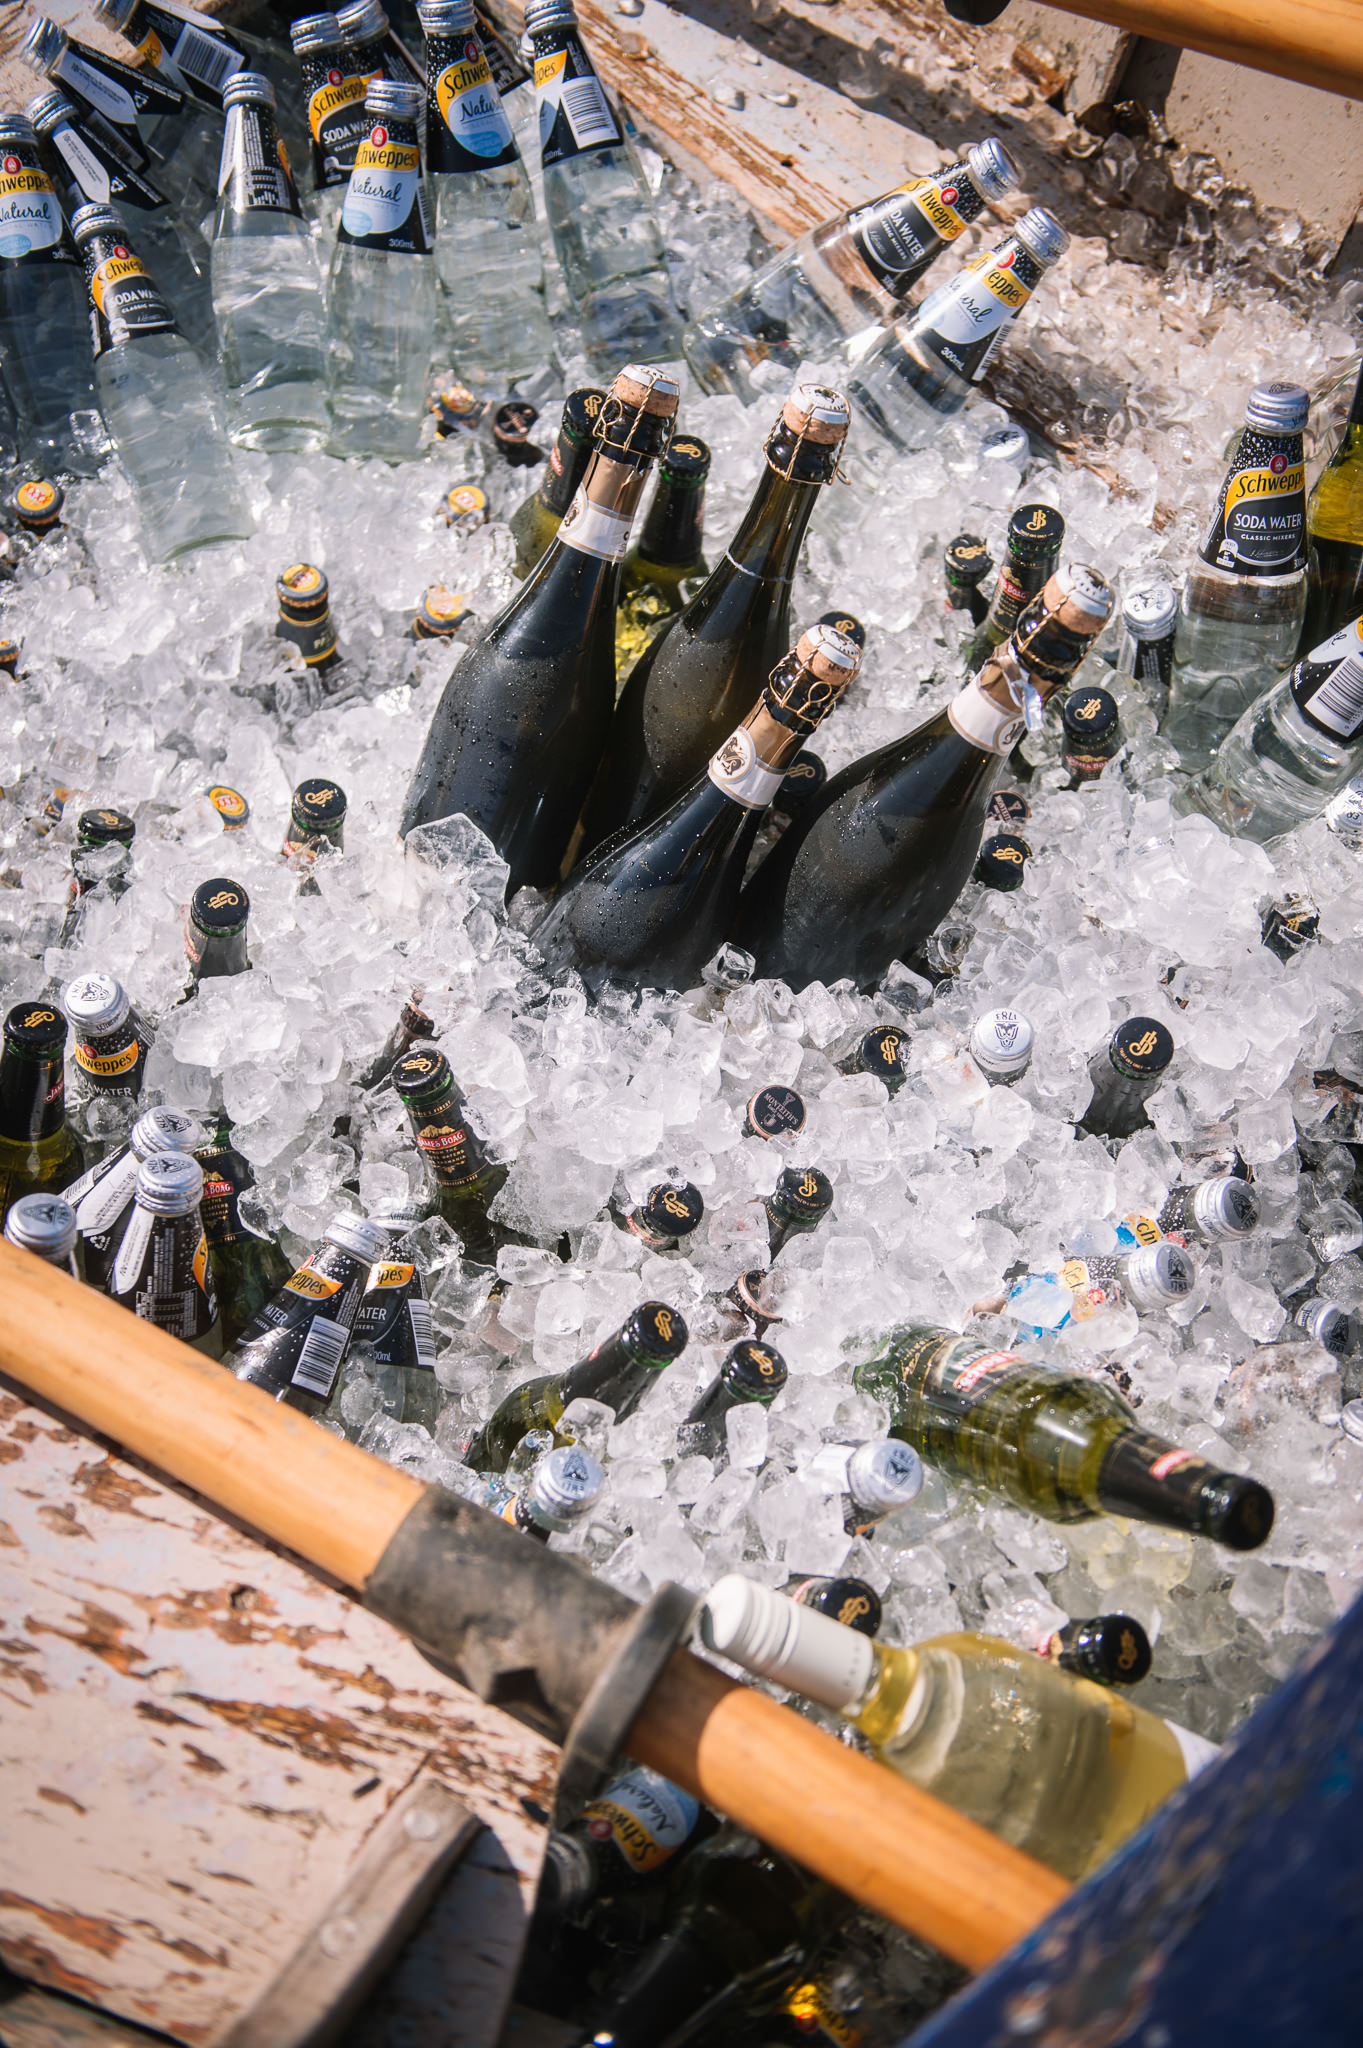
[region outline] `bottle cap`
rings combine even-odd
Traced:
[[[77,1238],[75,1213],[70,1204],[60,1197],[31,1192],[12,1203],[5,1220],[3,1235],[9,1242],[52,1262],[62,1262],[68,1259],[74,1250]]]
[[[809,749],[801,749],[794,757],[773,801],[773,808],[777,814],[789,819],[798,815],[827,783],[828,770],[821,757]]]
[[[1134,639],[1141,642],[1156,641],[1166,638],[1173,632],[1177,624],[1179,601],[1176,587],[1166,583],[1158,583],[1130,593],[1122,602],[1122,622]]]
[[[390,120],[418,121],[424,102],[423,90],[414,83],[404,80],[372,78],[367,88],[364,105],[367,114]]]
[[[137,1158],[144,1161],[162,1153],[190,1153],[199,1149],[204,1141],[204,1132],[198,1118],[188,1112],[167,1106],[159,1106],[143,1113],[132,1126],[129,1138],[130,1149]]]
[[[794,1089],[780,1084],[771,1084],[758,1090],[749,1100],[746,1110],[746,1124],[749,1134],[768,1139],[797,1135],[803,1128],[806,1120],[806,1109],[802,1098]]]
[[[1027,246],[1040,262],[1049,266],[1057,261],[1069,245],[1070,235],[1050,210],[1041,206],[1031,207],[1013,229],[1013,234]]]
[[[986,1074],[1008,1076],[1022,1073],[1030,1063],[1034,1046],[1034,1031],[1029,1019],[1022,1013],[1010,1008],[1001,1007],[983,1013],[972,1026],[969,1038],[969,1051]]]
[[[837,632],[853,642],[858,649],[864,652],[867,637],[865,625],[851,613],[832,610],[820,616],[817,624],[831,627]]]
[[[21,651],[21,643],[7,638],[0,638],[0,670],[12,676],[16,675]]]
[[[112,234],[121,237],[124,233],[123,223],[113,209],[101,204],[89,203],[76,208],[72,214],[70,224],[73,237],[77,244],[81,246],[99,234]]]
[[[440,515],[447,526],[456,531],[473,531],[485,523],[489,516],[487,495],[479,485],[466,481],[450,486],[440,502]]]
[[[993,835],[984,842],[975,867],[975,878],[986,886],[1008,893],[1021,887],[1024,877],[1026,861],[1032,856],[1029,843],[1018,834],[1003,830]]]
[[[782,715],[781,723],[812,731],[832,710],[860,669],[860,652],[855,643],[829,625],[815,624],[802,633],[793,650],[773,668],[763,694],[769,710]]]
[[[908,1444],[892,1437],[878,1442],[863,1444],[851,1453],[847,1467],[847,1488],[856,1507],[885,1516],[911,1503],[918,1496],[924,1482],[924,1469],[918,1453]]]
[[[1191,1292],[1197,1276],[1196,1263],[1185,1248],[1168,1239],[1155,1244],[1140,1246],[1127,1256],[1125,1267],[1125,1290],[1136,1308],[1167,1305],[1183,1299]]]
[[[1263,1485],[1253,1479],[1219,1471],[1201,1488],[1199,1529],[1234,1550],[1250,1550],[1261,1546],[1271,1532],[1275,1514],[1274,1498]]]
[[[114,843],[126,846],[131,845],[136,833],[136,822],[127,814],[113,807],[88,809],[80,814],[77,823],[78,842],[83,846],[92,847]]]
[[[1118,1613],[1070,1623],[1052,1636],[1045,1650],[1052,1660],[1100,1683],[1125,1686],[1138,1683],[1149,1674],[1153,1660],[1149,1637],[1140,1623],[1130,1616]]]
[[[1110,1041],[1109,1052],[1113,1065],[1121,1072],[1132,1078],[1148,1078],[1161,1074],[1171,1062],[1175,1049],[1172,1035],[1164,1024],[1148,1017],[1137,1016],[1120,1025]]]
[[[292,22],[289,32],[294,52],[299,55],[321,48],[339,48],[344,39],[337,15],[333,13],[320,13],[306,16]]]
[[[346,1214],[342,1214],[333,1218],[325,1228],[324,1239],[350,1252],[360,1259],[372,1263],[384,1255],[388,1245],[388,1233],[375,1223]]]
[[[1031,565],[1043,562],[1053,563],[1057,560],[1065,537],[1065,522],[1061,513],[1050,505],[1028,504],[1017,508],[1010,518],[1007,533],[1007,547],[1010,556],[1020,563]]]
[[[294,826],[302,831],[314,831],[333,834],[343,825],[347,811],[346,794],[337,784],[324,777],[309,777],[300,782],[293,792],[291,803],[291,817]]]
[[[117,979],[107,973],[92,973],[75,978],[66,985],[61,999],[67,1018],[78,1033],[94,1037],[106,1036],[123,1024],[130,1012],[130,1002],[126,992]]]
[[[524,16],[526,34],[532,35],[542,29],[558,25],[574,25],[577,18],[572,0],[529,0]]]
[[[222,97],[224,108],[237,104],[253,103],[267,106],[273,110],[277,104],[275,90],[269,79],[261,74],[242,69],[232,75],[222,89]]]
[[[1060,612],[1066,622],[1092,634],[1110,617],[1116,597],[1108,581],[1089,565],[1071,562],[1060,566],[1048,581],[1047,591],[1055,591],[1061,601]]]
[[[201,883],[194,891],[190,901],[190,918],[200,930],[215,936],[230,936],[244,929],[249,917],[249,897],[242,885],[227,878],[217,877]]]
[[[548,1515],[571,1521],[593,1506],[605,1489],[605,1473],[596,1458],[580,1444],[571,1444],[550,1450],[536,1465],[528,1490],[536,1505]]]
[[[986,822],[1009,827],[1027,822],[1031,816],[1030,804],[1019,792],[1008,790],[998,790],[990,799],[986,814]]]
[[[711,468],[712,454],[708,444],[690,433],[674,437],[660,462],[659,473],[663,480],[686,487],[697,487],[705,481]]]
[[[1247,402],[1245,414],[1245,427],[1273,434],[1289,434],[1302,431],[1307,423],[1310,409],[1310,396],[1306,389],[1293,382],[1265,382],[1254,387]]]
[[[417,13],[424,32],[428,37],[447,34],[466,33],[475,27],[475,12],[473,0],[425,0],[425,4],[418,4]]]
[[[96,0],[94,11],[97,17],[110,25],[117,30],[121,30],[131,18],[137,0]]]
[[[329,605],[329,581],[324,571],[310,563],[297,563],[286,568],[276,580],[276,592],[281,615],[295,622],[311,622],[321,617]]]
[[[704,1203],[700,1191],[690,1183],[665,1181],[652,1187],[638,1209],[639,1221],[650,1236],[683,1239],[696,1229],[704,1216]]]
[[[993,561],[982,538],[971,533],[962,533],[947,544],[943,557],[946,573],[953,582],[972,588],[979,584],[993,567]]]
[[[796,385],[783,403],[781,421],[804,440],[823,445],[838,445],[845,439],[850,423],[850,409],[845,396],[832,388],[810,383]]]
[[[767,1677],[831,1709],[845,1711],[865,1694],[877,1664],[874,1644],[866,1636],[738,1574],[728,1574],[714,1586],[700,1611],[700,1634],[706,1646],[759,1676]]]
[[[68,46],[69,39],[64,30],[48,17],[39,15],[33,22],[19,47],[18,56],[37,71],[46,72]]]
[[[517,399],[505,402],[494,411],[492,425],[492,438],[500,453],[514,466],[528,466],[541,460],[540,451],[530,444],[530,435],[539,417],[538,409],[527,401]]]
[[[1031,442],[1026,430],[1017,424],[1010,422],[992,429],[981,438],[978,452],[982,459],[993,464],[1008,464],[1020,468],[1024,468],[1031,459]]]
[[[59,126],[74,119],[77,112],[72,104],[60,90],[49,88],[34,95],[27,104],[25,113],[39,135],[49,135]]]
[[[423,1096],[453,1086],[452,1071],[444,1054],[426,1044],[409,1050],[397,1059],[390,1071],[390,1078],[400,1097]]]
[[[1112,735],[1119,723],[1119,709],[1115,698],[1103,688],[1086,686],[1067,693],[1061,708],[1062,724],[1067,740],[1075,744],[1106,740]]]
[[[1284,902],[1270,905],[1264,913],[1261,923],[1261,937],[1263,945],[1285,964],[1291,962],[1304,947],[1319,936],[1320,916],[1314,905],[1305,897],[1294,895]]]
[[[187,1152],[162,1151],[145,1158],[139,1167],[136,1185],[136,1198],[139,1206],[158,1216],[173,1217],[191,1214],[201,1201],[203,1187],[203,1171],[198,1161]]]
[[[443,585],[438,584],[429,587],[424,595],[414,619],[414,630],[417,638],[449,638],[469,616],[467,598],[461,593],[453,592]]]
[[[1256,1227],[1260,1217],[1260,1204],[1257,1192],[1248,1182],[1234,1174],[1225,1174],[1205,1181],[1194,1190],[1192,1200],[1193,1215],[1207,1237],[1213,1241],[1249,1235]]]
[[[867,1582],[855,1577],[813,1578],[789,1589],[788,1596],[800,1606],[829,1617],[841,1625],[873,1638],[879,1631],[883,1613],[881,1599]]]
[[[564,401],[560,431],[575,442],[590,438],[594,430],[596,420],[607,395],[605,391],[597,387],[579,387],[569,393]]]
[[[725,1390],[733,1400],[743,1403],[769,1404],[786,1384],[788,1373],[784,1360],[774,1347],[752,1340],[741,1340],[732,1346],[721,1363],[719,1376]]]
[[[1305,1333],[1333,1355],[1341,1356],[1349,1349],[1350,1331],[1350,1315],[1338,1303],[1315,1297],[1309,1299],[1296,1310],[1293,1320]],[[1356,1404],[1360,1409],[1363,1417],[1363,1404]]]
[[[28,479],[18,485],[12,494],[11,506],[22,527],[29,532],[40,534],[49,531],[59,522],[65,501],[65,493],[61,486],[46,477]]]
[[[856,1064],[859,1071],[879,1078],[892,1088],[902,1082],[905,1072],[904,1059],[907,1036],[900,1026],[893,1024],[880,1024],[865,1032],[858,1042],[855,1053]]]
[[[344,37],[353,43],[382,38],[389,28],[388,18],[380,0],[353,0],[351,4],[337,11],[336,17]]]
[[[438,435],[443,438],[458,431],[472,431],[482,416],[485,407],[472,391],[461,385],[453,385],[442,389],[431,397],[429,408],[436,416]]]
[[[623,367],[614,378],[608,396],[627,406],[658,417],[675,418],[680,391],[677,379],[665,370],[653,366],[630,363]]]
[[[58,1053],[65,1044],[68,1029],[66,1017],[53,1007],[40,1001],[16,1003],[7,1013],[4,1024],[4,1040],[13,1050],[32,1058],[48,1058]]]
[[[803,1220],[816,1220],[823,1217],[833,1205],[834,1189],[828,1177],[817,1168],[810,1167],[802,1168],[788,1167],[781,1171],[773,1197],[792,1215]]]
[[[1363,1441],[1363,1399],[1355,1399],[1343,1405],[1340,1415],[1341,1425],[1345,1432],[1357,1441]]]
[[[639,1355],[662,1364],[671,1363],[684,1352],[689,1334],[685,1320],[679,1310],[665,1303],[650,1301],[639,1306],[629,1317],[621,1333],[628,1347]]]
[[[1356,851],[1363,847],[1363,774],[1351,779],[1328,803],[1323,813],[1326,828],[1349,848]]]
[[[221,818],[224,830],[237,830],[245,826],[251,815],[249,802],[240,792],[227,785],[210,785],[204,793],[208,801]]]
[[[997,199],[1020,183],[1020,173],[1014,161],[996,138],[989,137],[967,149],[966,159],[973,181],[984,196]]]

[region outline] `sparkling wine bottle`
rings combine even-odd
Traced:
[[[656,494],[624,565],[616,634],[617,672],[622,681],[669,617],[681,611],[709,573],[702,551],[705,487],[711,464],[709,447],[693,435],[675,435],[659,466]]]
[[[82,1171],[82,1147],[65,1120],[64,1054],[68,1028],[66,1018],[52,1005],[38,1001],[14,1005],[5,1017],[0,1058],[0,1217],[23,1194],[61,1191]]]
[[[1013,512],[1008,524],[1005,552],[989,607],[977,635],[970,641],[966,658],[969,672],[977,672],[993,652],[1006,643],[1029,601],[1042,590],[1059,563],[1065,532],[1065,522],[1058,510],[1045,504],[1025,504]]]
[[[1089,1061],[1089,1073],[1094,1087],[1090,1102],[1077,1126],[1081,1132],[1121,1140],[1148,1125],[1145,1105],[1172,1061],[1175,1049],[1173,1036],[1161,1021],[1138,1015],[1125,1021]]]

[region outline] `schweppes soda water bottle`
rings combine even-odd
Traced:
[[[120,1100],[133,1105],[139,1096],[152,1037],[136,1013],[123,986],[114,976],[102,972],[82,975],[67,983],[60,1001],[75,1034],[74,1063],[71,1092],[73,1101],[88,1102],[97,1098],[110,1103]]]
[[[322,1244],[259,1311],[223,1358],[239,1379],[260,1387],[276,1399],[315,1415],[325,1407],[345,1355],[372,1266],[387,1248],[387,1233],[377,1225],[343,1214],[329,1224]]]
[[[529,178],[516,146],[476,25],[473,0],[425,0],[418,10],[426,38],[428,175],[437,221],[436,260],[445,287],[451,358],[460,378],[475,390],[504,393],[509,382],[542,366],[551,354],[551,339],[545,307],[543,265]]]
[[[890,323],[901,313],[910,291],[965,228],[980,218],[988,201],[1000,198],[1019,183],[1017,168],[997,139],[987,138],[929,176],[911,178],[894,190],[820,224],[759,270],[743,288],[690,322],[684,333],[685,354],[702,386],[711,392],[729,391],[751,405],[772,388],[753,376],[760,365],[772,363],[795,375],[803,361],[826,359],[854,336]]]
[[[25,453],[50,471],[92,467],[88,450],[82,458],[72,415],[91,415],[96,407],[89,333],[79,259],[67,233],[58,197],[40,155],[37,135],[29,119],[15,114],[0,120],[0,344],[8,387]]]
[[[290,37],[300,65],[309,136],[313,192],[307,204],[327,236],[334,234],[357,151],[371,125],[363,105],[370,81],[388,74],[380,40],[359,44],[347,41],[334,11],[307,15],[291,23]]]
[[[1307,533],[1303,434],[1311,403],[1304,387],[1277,381],[1254,387],[1246,407],[1245,424],[1204,543],[1185,580],[1175,641],[1169,705],[1159,730],[1178,748],[1185,768],[1202,768],[1241,715],[1292,663],[1306,606]]]
[[[120,1242],[107,1283],[108,1293],[139,1317],[211,1356],[221,1356],[221,1333],[200,1209],[204,1175],[196,1159],[187,1153],[163,1152],[146,1159],[139,1168],[135,1189],[135,1205]]]

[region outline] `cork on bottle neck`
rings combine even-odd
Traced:
[[[658,417],[669,418],[676,416],[679,400],[679,386],[676,380],[664,371],[650,366],[630,364],[618,372],[610,388],[610,395],[622,404]]]
[[[833,709],[860,669],[861,651],[848,636],[820,622],[803,631],[794,649],[773,670],[764,691],[765,706],[779,722],[811,732]]]
[[[845,438],[850,422],[850,410],[846,399],[835,389],[814,384],[797,384],[783,403],[781,417],[782,423],[803,439],[819,445],[836,445]]]

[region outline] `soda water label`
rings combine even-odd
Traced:
[[[1272,434],[1246,426],[1220,495],[1217,511],[1200,553],[1205,563],[1248,577],[1282,575],[1302,566],[1306,558],[1305,464],[1302,433]]]
[[[537,97],[542,164],[545,169],[592,150],[622,146],[623,137],[610,104],[582,43],[573,29],[558,24],[536,36],[535,87]],[[543,51],[544,43],[551,42],[555,46]]]
[[[657,1868],[685,1844],[698,1822],[700,1809],[697,1801],[674,1784],[649,1769],[641,1768],[629,1772],[609,1785],[600,1797],[585,1806],[583,1817],[594,1840],[613,1843],[628,1865],[640,1875]]]
[[[1333,738],[1350,742],[1363,727],[1363,617],[1334,633],[1293,670],[1291,682],[1292,697],[1299,712],[1309,722]]]
[[[154,71],[134,69],[86,45],[71,42],[54,65],[53,75],[77,100],[94,109],[121,128],[135,130],[138,114],[157,115],[178,113],[184,106],[184,96],[169,80],[158,78]],[[139,157],[145,162],[145,153],[138,144]]]
[[[341,243],[387,252],[412,255],[430,253],[433,243],[420,165],[420,153],[414,123],[394,119],[390,124],[376,123],[358,148],[341,216],[338,238]]]
[[[209,1275],[207,1244],[197,1215],[173,1218],[156,1217],[138,1206],[118,1250],[109,1285],[110,1294],[126,1303],[139,1318],[187,1342],[205,1333],[215,1317],[216,1304]]]
[[[86,202],[115,206],[126,205],[154,212],[168,205],[165,193],[124,159],[117,136],[106,142],[89,118],[83,127],[70,122],[52,132],[51,141]]]
[[[943,247],[956,238],[982,210],[983,201],[961,164],[930,177],[912,179],[882,198],[853,211],[847,220],[854,244],[873,279],[892,295],[899,296],[926,268]]]
[[[10,263],[45,264],[72,260],[64,241],[62,214],[51,181],[41,166],[35,146],[22,144],[8,149],[0,159],[0,259]]]
[[[233,213],[274,212],[301,218],[302,211],[292,177],[287,154],[270,108],[261,104],[239,103],[228,108],[219,197],[226,198]]]
[[[513,138],[486,55],[477,36],[428,39],[427,55],[430,100],[434,103],[428,112],[429,169],[434,173],[460,173],[509,165],[518,160]]]
[[[251,1378],[283,1389],[293,1384],[324,1400],[329,1395],[344,1354],[367,1283],[369,1267],[348,1250],[326,1240],[249,1323],[239,1339],[239,1350],[252,1364]]]
[[[353,1327],[353,1340],[370,1342],[377,1363],[403,1368],[434,1370],[435,1357],[430,1306],[425,1296],[420,1269],[413,1261],[392,1259],[377,1261],[370,1269],[367,1286]]]
[[[929,295],[915,315],[913,337],[916,345],[936,361],[972,382],[981,378],[1002,335],[1027,302],[1044,272],[1042,267],[1021,243],[1011,239],[997,252],[977,256],[956,279]]]
[[[224,36],[221,23],[187,8],[174,13],[150,0],[142,0],[128,26],[145,63],[214,109],[222,109],[222,87],[247,64],[244,54]]]
[[[380,68],[352,73],[340,62],[341,50],[306,52],[302,64],[316,183],[322,189],[347,182],[361,142],[368,136],[371,123],[363,105],[370,79],[383,75]]]

